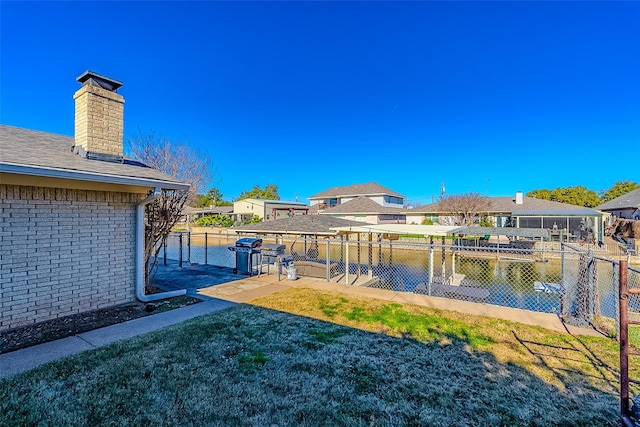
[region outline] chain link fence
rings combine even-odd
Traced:
[[[264,238],[264,243],[285,244],[287,254],[292,258],[298,275],[358,286],[484,303],[539,312],[560,314],[569,323],[579,326],[592,326],[605,333],[614,336],[619,331],[618,262],[604,257],[589,248],[564,244],[559,249],[501,242],[490,245],[475,246],[467,241],[443,241],[438,244],[415,239],[389,240],[387,236],[371,234],[364,242],[343,238],[296,238],[290,237]],[[179,233],[170,235],[165,250],[159,254],[174,262],[208,264],[229,267],[235,267],[235,256],[227,247],[234,245],[236,239],[200,234]],[[629,287],[640,287],[640,269],[629,268]],[[629,309],[640,316],[640,296],[632,296]]]
[[[166,265],[176,263],[180,265],[201,264],[206,264],[233,268],[235,265],[235,254],[226,248],[235,245],[236,237],[230,238],[212,233],[199,233],[177,232],[169,234],[166,243],[159,253],[159,262]]]

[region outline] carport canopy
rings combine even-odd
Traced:
[[[462,227],[456,226],[420,225],[410,224],[381,224],[377,225],[369,224],[363,224],[355,226],[334,227],[331,229],[336,231],[340,234],[367,233],[394,234],[400,235],[413,234],[424,235],[425,237],[434,236],[446,236],[451,234]]]

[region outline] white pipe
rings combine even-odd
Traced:
[[[144,231],[145,227],[144,220],[144,207],[149,204],[161,196],[162,192],[160,188],[156,188],[152,194],[137,204],[136,215],[136,260],[135,264],[136,272],[136,278],[135,282],[137,299],[143,302],[149,302],[187,294],[185,289],[148,295],[145,295],[145,285],[144,244]]]

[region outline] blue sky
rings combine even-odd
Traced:
[[[124,82],[119,92],[125,97],[125,139],[139,130],[157,132],[208,149],[217,170],[216,183],[227,200],[256,185],[277,184],[284,200],[302,200],[329,187],[374,181],[405,195],[410,201],[428,203],[439,194],[442,181],[448,194],[475,192],[496,196],[514,195],[517,191],[582,185],[599,192],[622,180],[640,181],[640,2],[77,2],[0,2],[1,69],[0,123],[73,136],[73,94],[80,85],[74,79],[88,69]]]

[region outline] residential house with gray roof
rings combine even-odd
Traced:
[[[144,207],[155,199],[162,190],[186,190],[190,187],[161,172],[125,157],[123,153],[123,97],[116,92],[122,83],[92,72],[85,72],[77,80],[82,86],[75,94],[75,137],[0,125],[0,257],[2,264],[0,273],[0,330],[6,329],[139,300],[147,301],[185,292],[166,293],[152,296],[144,294]]]
[[[334,187],[309,197],[311,207],[308,213],[313,214],[328,215],[349,220],[374,224],[405,223],[404,196],[379,184],[371,182],[363,184],[357,184],[348,186]]]
[[[495,227],[507,227],[548,229],[553,240],[603,241],[603,214],[597,210],[569,204],[523,196],[522,192],[517,192],[515,197],[489,197],[489,207],[486,212],[480,212],[478,216],[485,214]],[[451,212],[447,212],[439,202],[427,205],[417,207],[407,210],[407,223],[421,224],[425,221],[441,225],[453,225],[453,216]]]
[[[637,189],[616,198],[602,204],[594,208],[601,211],[606,212],[618,218],[640,220],[640,188]]]

